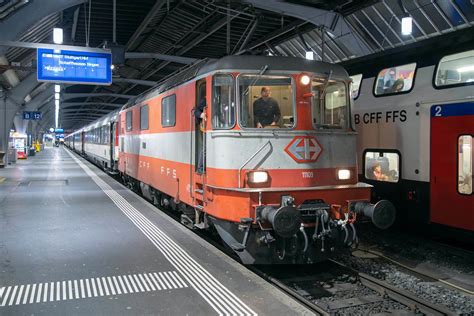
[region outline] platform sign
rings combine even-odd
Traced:
[[[42,112],[34,111],[23,111],[23,119],[26,120],[42,120]]]
[[[37,53],[37,75],[38,81],[49,81],[65,83],[75,83],[101,85],[110,85],[112,81],[112,57],[111,53],[84,52],[47,49],[38,48]]]

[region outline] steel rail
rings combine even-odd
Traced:
[[[454,312],[444,307],[425,300],[421,298],[415,297],[415,294],[395,287],[384,281],[375,278],[367,274],[360,272],[332,259],[328,260],[357,274],[362,284],[382,295],[390,298],[411,308],[414,312],[420,312],[426,315],[452,315]]]
[[[371,254],[388,261],[402,268],[422,277],[433,280],[433,281],[442,283],[458,291],[460,291],[470,295],[474,295],[474,291],[464,288],[460,286],[444,280],[429,274],[425,272],[419,271],[408,266],[398,261],[387,256],[380,252],[358,247],[358,250]],[[460,249],[456,248],[457,251],[462,251],[465,249]]]
[[[304,297],[297,292],[277,279],[268,275],[265,273],[252,266],[247,266],[248,269],[276,287],[306,307],[310,309],[317,315],[330,316],[328,315],[332,315],[326,311],[322,308]]]

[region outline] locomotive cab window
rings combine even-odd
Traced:
[[[458,193],[463,194],[469,195],[473,193],[473,137],[470,135],[463,135],[458,138]]]
[[[351,98],[353,99],[357,99],[359,95],[360,91],[360,88],[363,76],[362,74],[357,74],[357,75],[350,76],[351,80],[352,78],[352,82],[350,86]]]
[[[408,64],[384,69],[380,71],[376,79],[375,84],[375,89],[374,94],[377,96],[392,94],[396,94],[410,91],[412,87],[416,68],[416,63]]]
[[[440,61],[437,68],[436,75],[434,82],[436,87],[442,87],[455,85],[474,84],[474,50],[464,52],[443,57]]]
[[[132,110],[131,110],[127,112],[126,113],[126,129],[127,131],[131,131],[132,129]]]
[[[161,110],[161,123],[163,127],[170,127],[175,126],[176,120],[176,96],[177,95],[173,94],[162,99]]]
[[[140,108],[140,129],[143,130],[148,130],[149,128],[149,109],[148,105],[145,105]]]
[[[242,127],[253,128],[293,128],[295,121],[295,115],[294,98],[291,77],[283,76],[241,75],[239,79],[240,111],[240,123]]]
[[[389,182],[399,182],[400,173],[400,159],[398,153],[390,152],[379,152],[367,151],[365,154],[365,178],[378,181]]]
[[[313,95],[312,100],[312,105],[313,125],[318,129],[342,129],[347,127],[348,107],[348,100],[346,90],[346,83],[332,80],[326,83],[326,79],[322,78],[315,78],[312,82],[312,91]]]
[[[213,92],[212,115],[212,122],[213,128],[220,129],[232,128],[235,123],[235,111],[234,88],[234,81],[232,75],[215,75],[213,78]]]

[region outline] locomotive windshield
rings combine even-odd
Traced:
[[[293,128],[295,120],[294,93],[292,86],[292,80],[290,76],[250,75],[240,75],[239,80],[240,110],[240,123],[242,127],[251,128]]]
[[[312,82],[312,90],[313,94],[312,103],[312,107],[313,123],[316,128],[321,129],[343,129],[347,127],[348,122],[347,118],[348,104],[348,100],[346,90],[346,84],[343,82],[330,80],[326,84],[326,80],[322,78],[315,78]]]

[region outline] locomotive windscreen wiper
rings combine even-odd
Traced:
[[[333,72],[334,71],[330,70],[328,76],[326,77],[324,82],[323,83],[323,87],[322,91],[320,95],[320,100],[322,100],[325,96],[326,90],[328,86],[330,80]]]
[[[255,84],[266,71],[268,69],[268,65],[264,65],[260,70],[257,77],[252,81],[250,85],[248,85],[246,89],[242,95],[247,95],[250,87],[255,85]]]

